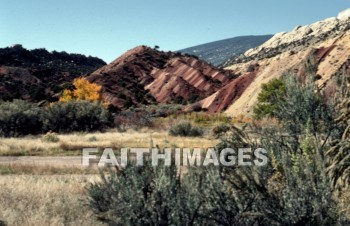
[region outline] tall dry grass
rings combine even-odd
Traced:
[[[110,147],[114,148],[131,147],[150,147],[151,144],[156,145],[162,148],[164,147],[195,148],[207,148],[215,146],[218,142],[218,140],[203,137],[203,138],[174,137],[169,136],[167,132],[156,132],[148,130],[142,131],[135,131],[119,132],[113,131],[102,133],[76,133],[72,134],[56,135],[59,140],[56,142],[49,142],[42,138],[45,136],[31,136],[20,138],[0,138],[0,156],[21,156],[25,155],[38,156],[59,156],[80,155],[83,147],[94,147],[103,148]]]
[[[28,175],[13,175],[9,176],[0,176],[0,220],[4,221],[7,225],[26,225],[30,226],[47,225],[103,225],[96,220],[88,206],[86,206],[86,200],[87,196],[85,186],[90,182],[98,180],[98,176],[94,175],[52,175],[48,176]]]

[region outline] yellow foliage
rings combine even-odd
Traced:
[[[72,100],[73,98],[73,92],[69,90],[64,90],[62,96],[60,97],[60,101],[63,102],[68,102]]]
[[[74,80],[73,84],[75,88],[73,91],[69,90],[64,90],[64,91],[60,99],[61,102],[68,102],[74,100],[80,100],[97,101],[101,100],[101,92],[102,88],[101,86],[94,83],[90,83],[89,81],[84,78],[79,78]]]

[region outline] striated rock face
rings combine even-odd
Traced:
[[[261,85],[268,82],[273,78],[277,78],[286,73],[297,76],[303,74],[305,62],[310,59],[314,59],[318,69],[317,73],[320,78],[318,82],[320,87],[330,87],[333,83],[333,79],[345,69],[348,69],[350,65],[350,18],[347,16],[350,11],[348,10],[340,14],[339,18],[331,18],[306,26],[298,26],[290,32],[277,34],[272,38],[261,46],[257,48],[249,50],[244,54],[230,61],[225,69],[234,71],[239,74],[251,81],[251,76],[248,72],[252,65],[260,65],[253,79],[240,95],[229,104],[225,113],[231,116],[244,115],[251,115],[253,107],[256,105],[258,95],[261,90]],[[230,91],[235,93],[237,89],[234,88]]]
[[[169,52],[163,52],[144,46],[139,46],[129,51],[111,63],[94,72],[86,77],[90,81],[103,86],[103,98],[116,107],[121,109],[129,107],[133,105],[137,106],[142,104],[163,103],[185,102],[197,99],[202,99],[217,91],[230,81],[228,72],[214,68],[203,61],[191,56],[184,56],[180,54]]]
[[[186,107],[184,110],[189,111],[193,110],[199,107],[208,113],[218,113],[223,111],[234,102],[241,97],[245,90],[252,82],[255,78],[257,72],[250,72],[242,76],[238,77],[240,78],[235,79],[229,83],[221,89],[212,95],[198,102]]]
[[[232,81],[212,95],[185,108],[185,110],[202,109],[210,113],[224,112],[230,116],[251,116],[253,109],[257,102],[258,95],[261,90],[261,85],[268,82],[274,78],[278,78],[287,72],[292,76],[304,76],[305,67],[305,63],[311,59],[316,62],[317,72],[319,78],[318,83],[321,88],[331,88],[335,84],[333,80],[340,73],[345,70],[350,71],[350,19],[349,15],[350,11],[346,10],[337,18],[331,18],[306,26],[297,26],[291,31],[277,34],[262,45],[256,48],[249,50],[240,56],[234,58],[226,63],[225,70],[231,71],[240,76]]]
[[[295,52],[302,51],[306,48],[317,44],[329,39],[337,37],[343,34],[350,29],[350,18],[346,17],[342,19],[340,19],[333,17],[315,23],[310,25],[304,26],[298,26],[290,32],[283,32],[279,33],[274,36],[269,40],[262,45],[256,48],[249,50],[243,54],[228,61],[224,65],[224,67],[228,67],[234,65],[238,63],[242,63],[251,61],[255,60],[255,61],[268,58],[274,57],[284,52],[289,51],[293,51]]]

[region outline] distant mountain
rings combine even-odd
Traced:
[[[260,36],[244,36],[232,38],[200,45],[193,47],[188,48],[178,51],[185,54],[189,54],[197,56],[202,59],[215,66],[218,66],[223,64],[228,60],[235,56],[239,55],[252,48],[259,46],[268,40],[273,36],[271,35],[264,35]]]
[[[89,56],[89,57],[79,54],[69,54],[65,52],[56,52],[58,51],[49,52],[44,49],[27,50],[20,45],[16,45],[12,47],[0,48],[0,100],[25,99],[31,101],[36,101],[47,100],[52,101],[56,99],[54,96],[59,93],[66,87],[71,85],[72,80],[77,77],[90,73],[106,64],[104,61],[98,58]]]
[[[184,56],[179,53],[159,51],[145,46],[139,46],[128,51],[111,63],[101,68],[87,76],[87,79],[102,86],[102,92],[103,98],[115,107],[119,109],[125,109],[132,106],[136,106],[159,103],[165,104],[172,103],[184,104],[194,102],[204,98],[212,94],[221,88],[234,78],[228,72],[213,67],[207,63],[193,56]]]

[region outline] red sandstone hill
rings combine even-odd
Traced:
[[[169,52],[164,52],[144,46],[139,46],[127,52],[109,64],[88,75],[87,79],[92,82],[99,84],[103,87],[103,98],[117,108],[122,109],[132,106],[138,106],[143,104],[162,103],[184,103],[193,102],[204,98],[216,92],[226,85],[232,80],[230,74],[226,71],[215,68],[207,63],[192,56]]]

